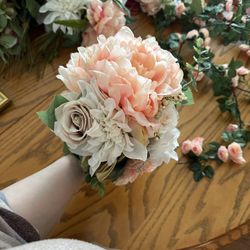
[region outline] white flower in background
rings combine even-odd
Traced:
[[[81,17],[81,11],[86,8],[87,3],[88,4],[89,0],[47,0],[47,3],[40,7],[39,12],[42,13],[47,13],[47,14],[43,22],[46,25],[52,24],[52,28],[55,33],[58,29],[61,29],[64,33],[73,34],[73,29],[70,27],[68,27],[54,23],[54,21],[59,20],[79,20]]]
[[[88,106],[90,114],[93,120],[91,128],[86,132],[87,136],[86,143],[76,150],[71,150],[72,152],[82,156],[91,156],[88,161],[91,176],[93,176],[96,170],[98,169],[102,162],[107,162],[108,166],[116,163],[117,158],[123,154],[127,157],[132,159],[136,159],[144,161],[147,159],[147,150],[145,146],[135,139],[130,136],[131,129],[128,125],[124,110],[116,110],[116,105],[114,100],[110,98],[104,99],[100,92],[98,94],[98,88],[92,88],[97,85],[92,83],[80,82],[79,84],[83,95],[80,99],[87,104],[88,102],[92,103],[92,99],[94,99],[95,107],[92,104]]]
[[[158,138],[151,139],[151,141],[148,147],[149,155],[150,153],[149,160],[153,166],[157,167],[164,163],[168,163],[171,159],[178,160],[178,156],[175,150],[179,145],[177,140],[180,134],[179,130],[176,127],[178,120],[178,113],[174,105],[175,104],[169,104],[162,112],[160,117],[159,119],[162,124],[162,126],[159,131],[158,134]]]

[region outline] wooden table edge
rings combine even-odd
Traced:
[[[247,222],[231,230],[225,234],[224,234],[206,242],[201,244],[194,245],[190,247],[178,249],[181,250],[195,250],[193,249],[205,250],[220,249],[220,248],[230,244],[231,243],[235,241],[240,239],[243,236],[250,234],[250,220],[247,221]]]

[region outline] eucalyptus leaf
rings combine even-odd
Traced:
[[[54,124],[56,120],[55,113],[55,109],[64,103],[68,102],[68,100],[62,96],[58,95],[54,97],[54,99],[50,106],[49,107],[46,111],[43,111],[37,112],[37,114],[41,121],[45,124],[51,129],[54,130]]]
[[[1,16],[0,14],[0,32],[1,32],[6,28],[7,24],[7,22],[8,22],[6,17],[3,13]]]
[[[4,34],[0,36],[0,45],[1,45],[7,49],[11,48],[16,45],[17,41],[17,38],[15,36],[9,35],[4,35]]]

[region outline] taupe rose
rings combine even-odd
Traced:
[[[76,149],[80,146],[84,144],[86,137],[86,132],[91,128],[92,124],[92,119],[88,108],[83,101],[80,99],[65,103],[58,107],[55,111],[56,121],[54,125],[54,133],[64,141],[72,149]]]

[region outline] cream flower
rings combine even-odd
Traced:
[[[54,21],[59,20],[79,20],[81,17],[81,13],[84,8],[85,10],[87,3],[88,5],[89,0],[47,0],[47,1],[44,5],[40,7],[39,12],[42,13],[47,13],[47,14],[43,22],[46,25],[52,24],[52,28],[55,33],[58,29],[61,29],[64,33],[73,34],[73,29],[70,27],[68,27],[54,23]]]
[[[75,100],[65,103],[58,107],[55,111],[56,121],[54,125],[54,132],[57,136],[61,138],[62,141],[66,142],[71,149],[75,149],[85,143],[86,135],[86,131],[91,128],[92,123],[92,119],[90,115],[88,107],[83,100],[79,99],[80,100]]]
[[[179,130],[176,127],[178,120],[178,113],[174,105],[173,104],[169,104],[164,110],[161,115],[162,116],[158,119],[161,121],[162,127],[160,128],[158,132],[158,136],[156,138],[152,139],[148,147],[149,155],[149,160],[152,164],[153,167],[157,167],[164,163],[168,163],[171,159],[178,160],[178,156],[176,152],[175,151],[176,147],[179,145],[177,140],[180,134]]]
[[[122,109],[116,110],[116,105],[114,100],[110,98],[104,99],[100,92],[98,94],[98,89],[93,89],[94,83],[89,84],[85,82],[81,82],[82,100],[89,103],[89,111],[93,121],[91,128],[86,132],[87,136],[86,143],[76,150],[72,151],[72,152],[82,156],[90,156],[88,163],[90,167],[90,174],[94,175],[95,171],[99,168],[102,162],[107,162],[108,167],[117,162],[117,158],[123,154],[128,158],[145,161],[147,157],[147,150],[145,146],[135,139],[130,136],[131,129],[128,125],[126,117]],[[94,103],[94,106],[91,104]]]

